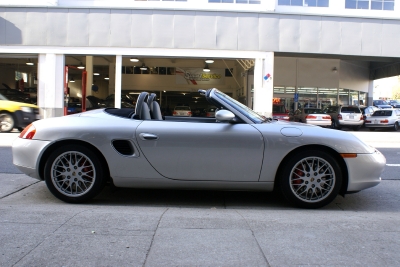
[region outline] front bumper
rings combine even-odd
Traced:
[[[32,140],[28,139],[16,138],[12,144],[13,164],[22,172],[31,177],[41,180],[44,178],[39,176],[39,161],[43,152],[45,148],[49,145],[50,141]]]
[[[347,192],[358,191],[375,186],[379,184],[381,180],[381,175],[384,169],[386,164],[386,160],[384,156],[377,150],[371,154],[358,154],[356,158],[344,158],[348,168],[348,174],[349,178]]]
[[[34,109],[33,112],[24,112],[19,110],[14,113],[16,121],[15,122],[15,127],[20,127],[24,128],[25,127],[31,123],[41,118],[38,111]]]

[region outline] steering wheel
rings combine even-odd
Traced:
[[[146,92],[142,92],[138,97],[136,104],[135,110],[135,114],[134,116],[139,119],[142,119],[143,117],[143,106],[144,104],[148,105],[147,104],[145,101],[148,95],[148,93]]]

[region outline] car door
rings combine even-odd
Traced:
[[[264,145],[264,141],[261,133],[249,124],[207,123],[164,121],[152,121],[141,122],[136,132],[136,138],[143,154],[154,168],[165,177],[173,179],[199,181],[258,181],[262,164]]]

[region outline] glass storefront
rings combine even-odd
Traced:
[[[315,107],[323,109],[330,105],[365,105],[367,98],[368,93],[347,89],[328,88],[308,87],[299,87],[297,92],[298,94],[298,108],[303,107]],[[282,104],[289,110],[294,110],[294,103],[295,87],[274,86],[274,93],[273,104]]]

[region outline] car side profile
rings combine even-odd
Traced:
[[[107,182],[119,187],[150,188],[160,188],[268,191],[279,190],[292,205],[303,208],[320,208],[332,202],[337,196],[355,192],[378,185],[386,162],[385,157],[376,149],[367,145],[351,133],[333,130],[306,124],[273,120],[260,115],[243,104],[214,88],[199,91],[199,97],[205,97],[207,102],[218,108],[214,118],[202,117],[163,116],[154,95],[143,91],[138,97],[135,109],[127,108],[112,108],[98,109],[62,117],[45,119],[34,122],[26,128],[12,144],[13,164],[25,174],[44,181],[52,194],[65,202],[78,203],[88,201],[101,192]]]

